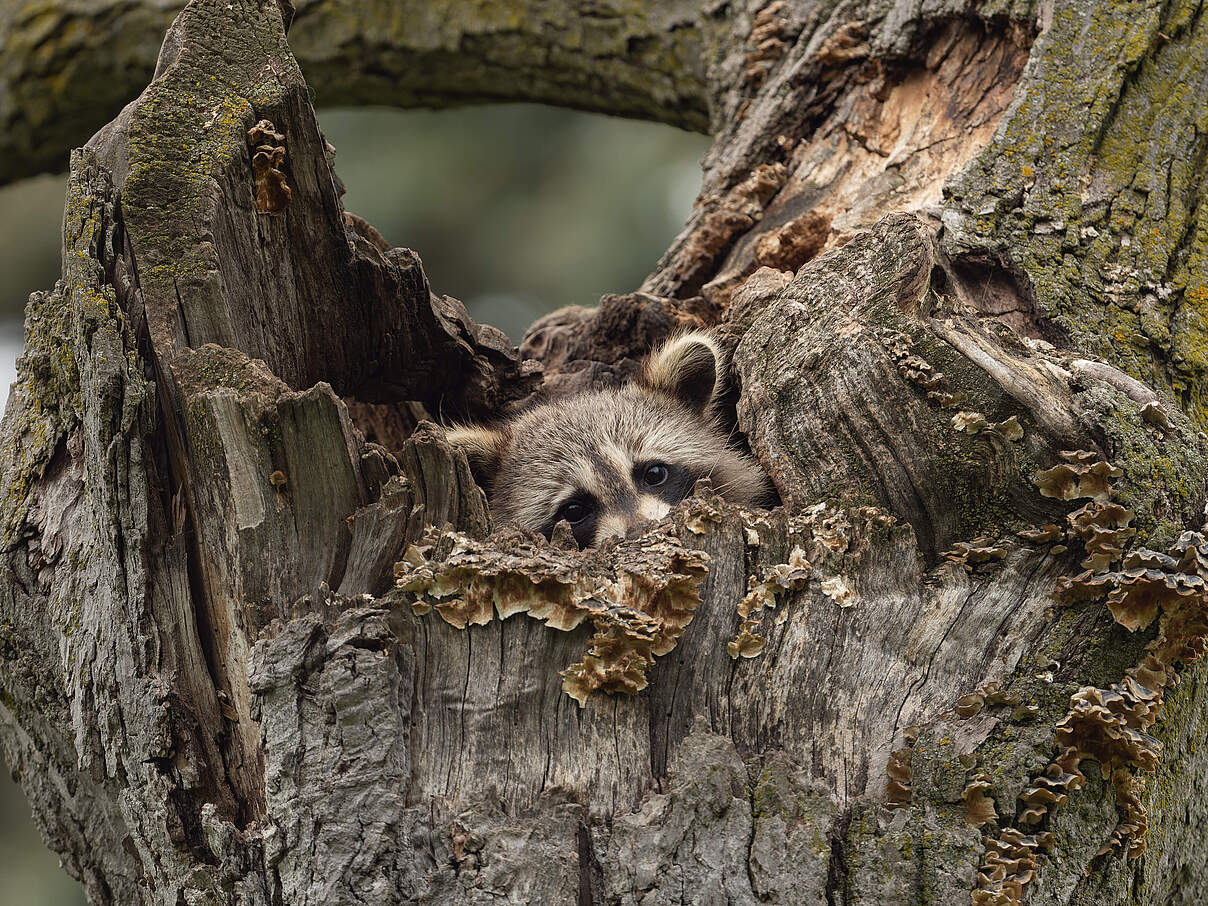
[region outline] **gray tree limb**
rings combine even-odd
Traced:
[[[711,21],[691,2],[625,3],[601,2],[555,3],[520,0],[486,5],[458,0],[370,4],[320,0],[298,0],[289,39],[319,106],[366,105],[443,108],[481,102],[520,101],[552,103],[616,115],[653,119],[702,132],[708,125],[705,68]],[[67,166],[67,154],[132,100],[150,79],[165,30],[182,7],[180,0],[78,0],[49,4],[40,0],[16,0],[0,12],[0,184]]]

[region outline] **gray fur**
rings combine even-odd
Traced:
[[[710,478],[715,489],[729,501],[748,504],[767,502],[769,481],[752,457],[732,448],[709,409],[710,398],[679,399],[666,388],[675,385],[675,367],[684,362],[699,372],[702,354],[715,361],[716,349],[711,339],[695,333],[675,338],[649,358],[641,379],[620,388],[586,392],[537,405],[519,414],[499,429],[457,428],[450,432],[450,439],[464,445],[489,487],[492,516],[497,523],[511,522],[548,533],[561,506],[569,500],[589,496],[598,504],[598,518],[590,532],[576,533],[582,543],[597,543],[608,535],[636,535],[648,522],[662,517],[674,502],[689,493],[696,478]],[[642,484],[639,474],[645,464],[666,464],[682,482],[653,490]],[[650,387],[649,374],[658,374],[661,386]]]

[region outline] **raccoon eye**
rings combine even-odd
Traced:
[[[654,463],[644,468],[641,477],[642,483],[648,487],[658,487],[666,483],[670,475],[670,471],[667,465],[660,463]]]
[[[575,500],[566,502],[559,508],[554,518],[554,523],[564,520],[573,525],[580,523],[590,515],[591,509],[589,505],[581,501]]]

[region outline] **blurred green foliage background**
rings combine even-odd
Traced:
[[[392,244],[413,248],[421,256],[434,291],[462,299],[476,319],[502,328],[517,343],[532,320],[564,304],[595,304],[603,293],[635,290],[686,220],[700,182],[699,163],[709,139],[658,125],[528,105],[512,105],[451,111],[335,110],[320,113],[321,128],[337,150],[336,169],[346,186],[345,207],[372,222]],[[59,273],[60,228],[65,179],[47,175],[0,190],[0,390],[6,397],[20,349],[22,313],[30,291],[51,288]],[[0,778],[0,905],[69,906],[83,902],[81,891],[57,866],[57,859],[41,844],[22,793],[6,774]]]

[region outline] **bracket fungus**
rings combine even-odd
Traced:
[[[1068,533],[1071,538],[1081,541],[1088,556],[1080,563],[1084,569],[1096,571],[1105,569],[1123,555],[1123,543],[1135,535],[1135,530],[1129,526],[1133,518],[1133,513],[1118,503],[1093,500],[1067,515]]]
[[[849,548],[849,539],[852,535],[852,526],[843,510],[832,509],[824,502],[815,505],[803,515],[789,517],[788,528],[791,533],[808,535],[826,551],[835,554],[844,554]],[[860,508],[869,512],[855,511],[862,516],[867,516],[871,521],[880,518],[892,520],[892,518],[868,508]]]
[[[1018,698],[1015,694],[1001,688],[999,683],[995,681],[987,681],[973,691],[957,699],[954,709],[960,719],[968,719],[979,713],[985,705],[1012,705],[1017,704]]]
[[[1027,824],[1037,824],[1047,815],[1050,807],[1063,807],[1068,801],[1070,791],[1080,788],[1085,783],[1085,777],[1075,768],[1071,771],[1057,761],[1049,762],[1042,774],[1034,779],[1031,784],[1020,795],[1018,799],[1028,807],[1020,813],[1020,821]],[[1075,756],[1065,759],[1066,765]]]
[[[1145,567],[1140,567],[1111,574],[1111,580],[1115,587],[1108,595],[1107,605],[1116,621],[1131,631],[1147,628],[1157,615],[1160,607],[1172,610],[1176,609],[1175,601],[1179,598],[1192,598],[1201,601],[1205,593],[1205,584],[1202,578]]]
[[[1017,442],[1022,440],[1024,436],[1024,430],[1017,416],[1014,415],[1001,422],[993,425],[993,429],[1011,442]]]
[[[1110,496],[1109,480],[1122,476],[1122,471],[1099,457],[1098,453],[1091,451],[1061,451],[1060,456],[1066,461],[1048,469],[1038,472],[1034,479],[1042,496],[1067,500],[1081,498],[1105,500]]]
[[[1163,406],[1158,401],[1152,401],[1145,404],[1141,410],[1141,415],[1142,419],[1145,423],[1159,428],[1164,431],[1168,431],[1172,429],[1172,425],[1169,415]]]
[[[1028,541],[1039,544],[1055,542],[1064,536],[1060,527],[1053,523],[1046,523],[1045,525],[1035,528],[1018,531],[1016,534]]]
[[[995,542],[987,536],[983,536],[968,542],[955,542],[950,550],[944,552],[942,556],[949,561],[969,567],[993,560],[1000,560],[1006,557],[1009,552],[1008,548]]]
[[[985,697],[980,691],[976,690],[974,692],[964,695],[957,699],[954,710],[961,719],[968,719],[977,715],[982,709],[985,703]]]
[[[1132,536],[1132,513],[1111,501],[1107,480],[1119,474],[1093,453],[1062,453],[1067,463],[1037,475],[1042,494],[1067,499],[1087,495],[1095,500],[1068,515],[1069,536],[1082,542],[1087,552],[1084,573],[1058,580],[1053,597],[1068,604],[1103,598],[1114,619],[1128,630],[1139,631],[1159,619],[1159,634],[1146,646],[1144,659],[1108,688],[1084,687],[1072,696],[1069,712],[1056,724],[1055,742],[1062,750],[1020,795],[1019,824],[1039,826],[1086,781],[1078,766],[1083,759],[1095,759],[1109,776],[1121,817],[1102,853],[1122,849],[1130,859],[1144,852],[1148,819],[1142,797],[1144,778],[1134,772],[1156,770],[1162,744],[1147,732],[1160,717],[1163,690],[1178,681],[1176,666],[1197,660],[1208,646],[1208,541],[1199,532],[1185,532],[1166,553],[1139,547],[1125,553],[1122,543]],[[1034,876],[1045,835],[1028,836],[1009,826],[996,839],[988,840],[972,902],[976,906],[1012,906],[1022,903],[1026,886]],[[957,701],[960,716],[976,713],[984,697],[979,690]],[[1054,532],[1049,527],[1036,531],[1034,540],[1050,540]],[[1121,560],[1119,568],[1110,572],[1106,567]]]
[[[425,537],[423,545],[412,545],[396,568],[396,592],[420,616],[435,610],[445,622],[460,629],[523,612],[556,630],[571,631],[589,619],[595,630],[584,659],[562,671],[564,691],[583,706],[593,690],[634,693],[646,687],[646,672],[656,658],[672,650],[700,602],[700,585],[707,572],[708,554],[684,547],[670,530],[662,526],[639,541],[623,541],[583,552],[552,547],[543,538],[518,530],[506,531],[483,543],[458,532],[438,532]]]
[[[823,580],[820,585],[820,590],[842,608],[854,607],[857,602],[855,595],[842,576],[835,575]]]
[[[987,432],[993,432],[1012,442],[1021,441],[1024,435],[1024,430],[1017,416],[1011,416],[1000,423],[991,423],[983,414],[973,411],[960,411],[952,419],[952,427],[958,432],[964,432],[971,435]]]
[[[906,746],[891,752],[886,770],[888,777],[886,787],[887,807],[892,809],[908,807],[912,802],[912,765],[913,749],[908,738]]]
[[[1161,743],[1144,732],[1155,720],[1161,705],[1161,694],[1138,684],[1132,677],[1125,677],[1123,681],[1106,689],[1084,687],[1071,698],[1071,709],[1056,726],[1056,742],[1062,746],[1075,749],[1081,757],[1093,758],[1101,764],[1107,772],[1122,765],[1135,764],[1146,770],[1156,769]]]
[[[1105,595],[1112,587],[1110,573],[1095,574],[1089,569],[1075,576],[1059,578],[1052,594],[1053,598],[1060,603],[1068,605],[1097,599]]]
[[[953,430],[970,434],[975,434],[984,429],[989,427],[989,423],[983,414],[971,411],[960,411],[952,419]]]
[[[1050,850],[1055,843],[1053,833],[1026,834],[1014,828],[1007,828],[999,837],[986,840],[986,854],[979,871],[978,884],[972,895],[972,906],[1015,906],[1023,901],[1024,888],[1035,878],[1040,852]]]
[[[969,394],[953,392],[949,382],[943,372],[936,371],[931,364],[912,352],[913,339],[906,334],[892,329],[882,329],[879,334],[883,345],[894,359],[899,373],[906,381],[916,384],[926,392],[929,401],[943,408],[950,409],[959,407]],[[979,416],[975,413],[960,413],[954,420],[954,427],[959,430],[956,419],[964,415]]]
[[[1198,532],[1187,531],[1182,534],[1171,547],[1170,556],[1177,559],[1177,569],[1185,573],[1197,575],[1203,578],[1208,578],[1208,539]]]
[[[793,547],[787,562],[767,568],[757,580],[754,575],[748,579],[749,590],[737,606],[738,615],[743,621],[735,638],[727,644],[727,651],[732,658],[757,656],[763,649],[765,641],[757,632],[760,620],[757,614],[765,608],[776,607],[777,596],[787,591],[800,589],[811,576],[812,568],[801,547]]]
[[[1145,851],[1145,838],[1148,828],[1148,815],[1140,797],[1144,790],[1144,783],[1127,768],[1121,768],[1113,773],[1112,785],[1117,805],[1124,813],[1124,817],[1116,826],[1108,844],[1099,854],[1104,854],[1112,849],[1125,850],[1128,858],[1136,858]]]
[[[256,206],[259,213],[278,215],[283,214],[291,201],[292,193],[282,169],[286,155],[285,136],[277,130],[270,120],[261,120],[247,132],[247,136],[252,149],[252,161],[255,183]]]
[[[1148,818],[1138,791],[1143,781],[1133,773],[1132,766],[1148,772],[1156,769],[1162,745],[1146,732],[1156,722],[1162,707],[1162,691],[1178,681],[1177,664],[1189,664],[1202,656],[1208,643],[1208,585],[1204,582],[1208,564],[1208,541],[1198,532],[1184,532],[1166,553],[1138,547],[1124,554],[1119,570],[1095,573],[1090,570],[1059,582],[1054,596],[1067,602],[1084,601],[1106,596],[1106,604],[1116,622],[1133,632],[1146,628],[1157,618],[1160,628],[1140,663],[1128,670],[1123,679],[1107,689],[1083,688],[1071,698],[1071,709],[1057,725],[1056,741],[1067,748],[1058,761],[1064,774],[1078,776],[1077,765],[1082,758],[1095,758],[1111,776],[1116,802],[1123,815],[1106,850],[1123,848],[1131,859],[1144,852]],[[1114,504],[1101,504],[1071,513],[1071,530],[1118,531],[1127,525],[1132,515]],[[1055,800],[1045,808],[1062,804]]]
[[[755,87],[762,84],[767,75],[788,49],[791,41],[796,35],[789,17],[785,15],[788,4],[783,0],[777,0],[758,12],[754,19],[746,43],[748,49],[745,58],[744,80]]]
[[[711,484],[706,479],[699,483],[683,517],[683,525],[690,532],[696,535],[705,534],[713,526],[720,524],[723,520],[723,514],[719,506],[722,499],[712,492]]]
[[[866,533],[854,528],[851,517],[858,523],[888,528],[896,523],[896,519],[875,507],[861,506],[849,512],[832,508],[823,501],[800,515],[781,517],[789,551],[786,562],[764,568],[747,578],[748,591],[737,605],[737,612],[742,622],[735,636],[726,646],[731,658],[755,657],[762,653],[766,641],[758,632],[762,609],[776,607],[780,595],[801,590],[810,579],[818,580],[818,590],[841,608],[850,608],[858,603],[858,593],[837,570],[863,554],[863,543],[858,541],[853,549],[852,538],[862,539]],[[758,547],[761,540],[757,529],[770,529],[773,523],[739,509],[749,546]],[[699,507],[709,502],[691,498],[685,512],[684,525],[690,532],[700,519],[695,515]]]
[[[992,787],[991,779],[987,774],[979,773],[964,789],[962,795],[964,799],[966,808],[966,823],[972,826],[979,827],[998,818],[993,799],[986,794]]]

